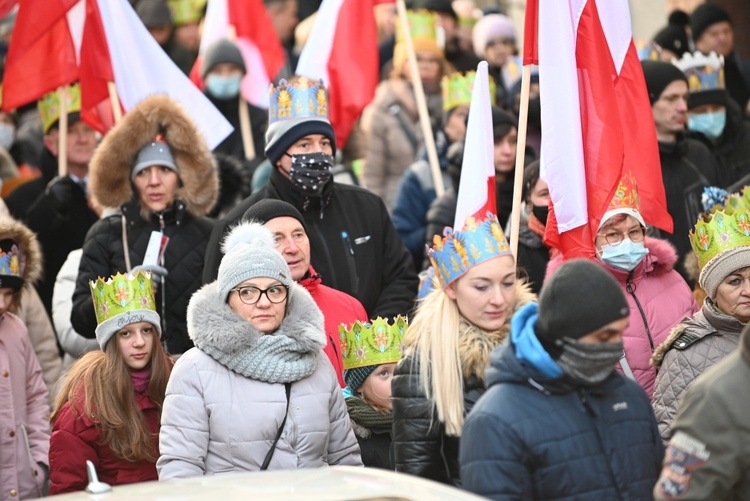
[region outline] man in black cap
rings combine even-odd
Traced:
[[[704,187],[717,185],[718,177],[716,163],[708,149],[698,141],[686,137],[688,86],[686,76],[673,64],[657,61],[642,61],[642,64],[657,134],[662,174],[666,194],[667,208],[674,221],[674,231],[670,234],[663,231],[661,236],[674,245],[679,255],[676,265],[677,271],[690,282],[694,282],[688,275],[684,266],[684,258],[693,251],[687,236],[703,209],[701,198]]]
[[[639,385],[616,372],[614,368],[623,352],[622,333],[628,325],[629,308],[620,286],[608,272],[592,261],[580,259],[564,263],[543,286],[538,303],[528,303],[515,314],[511,322],[510,341],[493,351],[486,377],[487,390],[472,409],[462,431],[460,457],[462,484],[467,490],[495,499],[649,499],[660,470],[663,448],[648,397]]]

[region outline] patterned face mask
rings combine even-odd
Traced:
[[[292,160],[292,166],[290,172],[291,183],[306,192],[312,194],[319,194],[328,181],[332,178],[332,172],[334,160],[334,156],[321,152],[309,153],[291,155],[287,154]]]

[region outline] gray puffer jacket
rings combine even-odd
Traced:
[[[666,341],[656,348],[650,362],[658,369],[652,401],[652,405],[657,419],[660,435],[666,444],[670,438],[670,427],[675,417],[684,393],[693,381],[706,370],[721,361],[738,347],[742,330],[744,325],[734,317],[718,312],[710,298],[706,298],[702,309],[673,329]]]
[[[268,469],[272,470],[310,468],[339,464],[361,466],[360,451],[334,371],[321,349],[325,342],[322,315],[307,291],[295,283],[290,290],[286,316],[280,328],[271,335],[264,335],[219,300],[216,282],[195,292],[188,308],[188,329],[195,346],[179,359],[174,368],[167,387],[160,432],[160,456],[157,465],[160,480],[175,478],[259,470],[283,421],[287,407],[285,383],[291,383],[288,416]]]

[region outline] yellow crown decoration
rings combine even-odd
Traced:
[[[447,111],[462,105],[469,106],[471,102],[471,98],[476,77],[476,71],[469,71],[464,74],[457,72],[444,76],[441,83],[443,96],[443,110]],[[496,105],[496,85],[492,76],[489,76],[489,84],[490,100],[492,105]]]
[[[317,118],[328,121],[328,95],[326,87],[322,80],[316,81],[301,77],[292,83],[282,78],[277,86],[271,84],[269,92],[270,96],[269,117],[269,126],[276,122],[297,118]]]
[[[380,317],[370,322],[362,322],[358,321],[352,324],[350,328],[343,324],[339,326],[339,332],[343,363],[346,370],[369,366],[398,362],[402,358],[404,349],[403,340],[408,324],[407,319],[399,315],[392,322]]]
[[[167,0],[168,5],[173,19],[173,23],[177,26],[200,21],[203,15],[203,10],[206,6],[207,0]]]
[[[46,134],[53,125],[58,122],[60,115],[60,99],[59,92],[56,90],[45,95],[37,102],[37,106],[44,134]],[[81,100],[80,85],[76,83],[66,87],[66,96],[67,110],[68,114],[80,112],[81,108]]]
[[[106,280],[100,277],[95,281],[89,281],[96,314],[97,321],[100,325],[106,321],[121,314],[138,310],[150,310],[156,312],[153,286],[150,272],[137,271],[134,275],[117,273]]]
[[[724,57],[712,52],[707,56],[698,51],[692,54],[689,52],[685,53],[681,59],[672,61],[685,75],[688,81],[689,92],[692,93],[711,91],[723,91],[725,87],[724,64]]]
[[[425,9],[411,10],[407,11],[407,19],[412,42],[418,45],[420,41],[429,41],[434,42],[437,46],[438,37],[438,33],[437,29],[439,20],[438,16],[434,13]],[[400,21],[396,26],[396,44],[403,42],[404,36]]]
[[[736,210],[744,210],[750,213],[750,186],[746,186],[739,192],[729,194],[723,202],[723,207],[719,205],[718,210],[724,207]],[[713,212],[716,212],[717,207],[713,207]]]
[[[727,207],[723,209],[717,209],[713,214],[705,214],[698,221],[689,235],[693,250],[698,260],[699,266],[702,270],[711,260],[723,252],[738,247],[750,246],[750,213],[746,208],[739,206],[737,208]]]

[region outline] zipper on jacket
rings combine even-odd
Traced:
[[[356,270],[354,249],[350,237],[346,231],[341,232],[342,241],[344,245],[344,251],[350,276],[350,282],[352,289],[351,295],[357,297],[359,277]]]
[[[639,310],[641,317],[642,318],[652,353],[654,352],[655,348],[654,343],[646,317],[645,313],[635,293],[636,287],[632,280],[633,276],[633,271],[630,271],[626,283],[626,290],[633,298]]]

